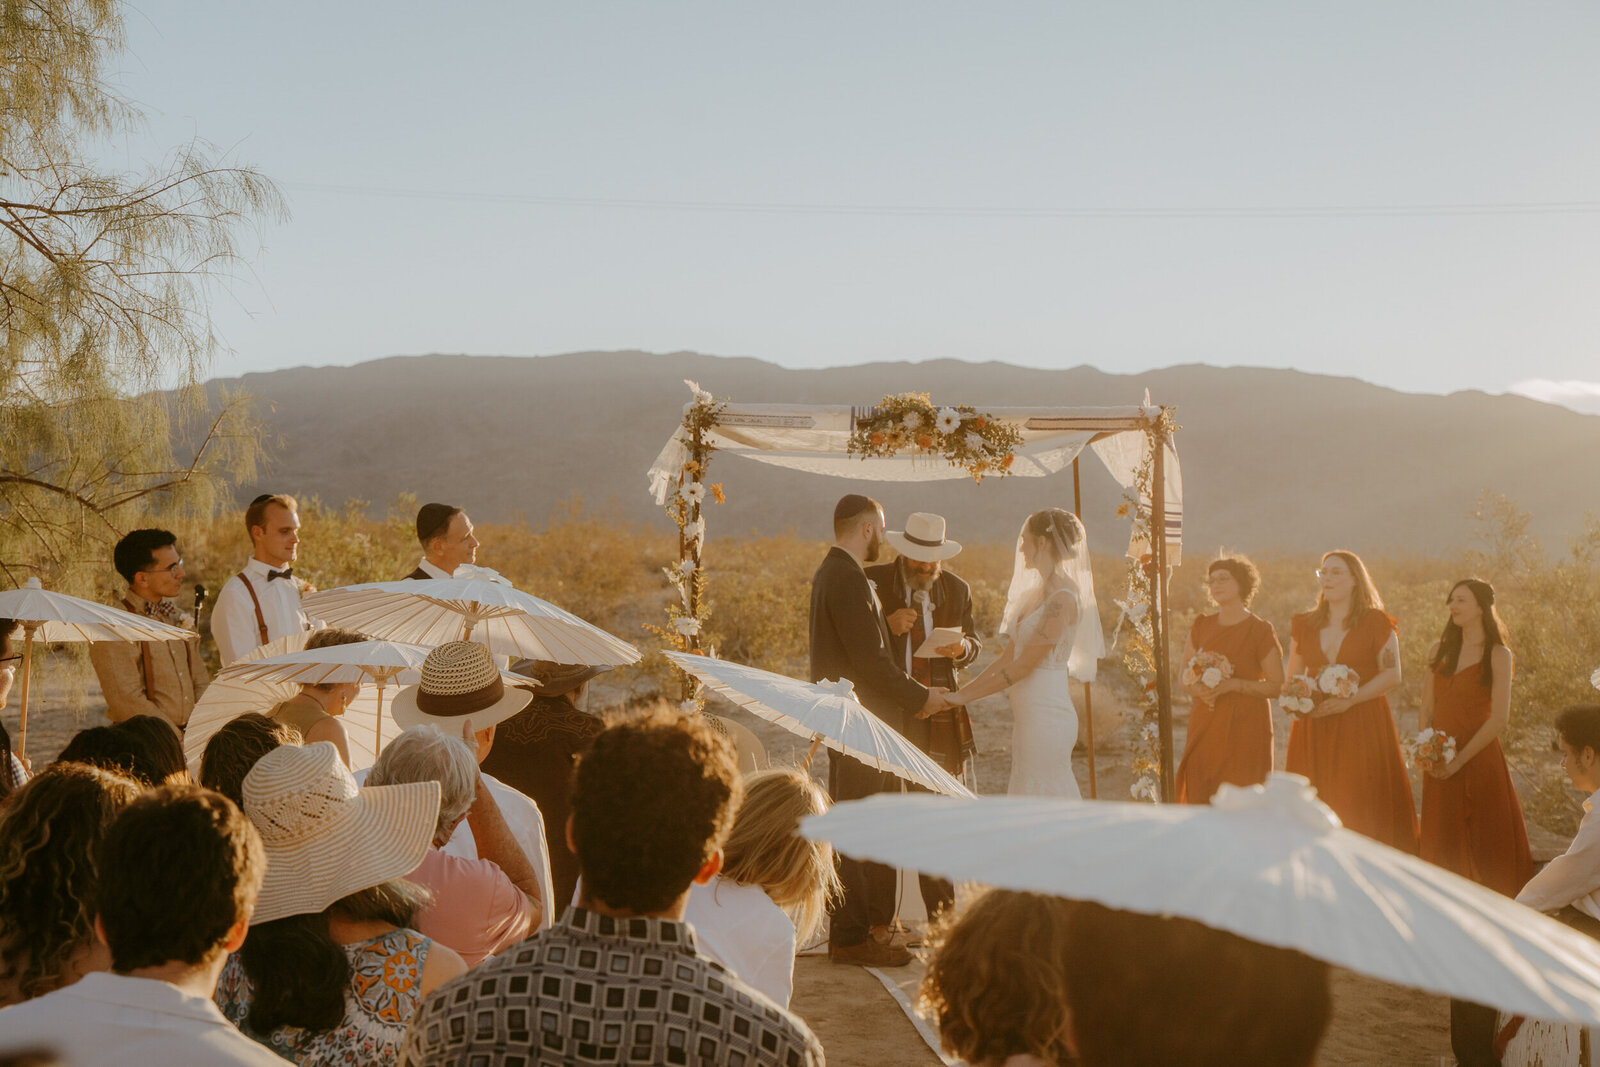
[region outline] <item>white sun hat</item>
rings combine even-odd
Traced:
[[[402,729],[421,724],[433,724],[458,737],[463,723],[470,720],[473,730],[482,730],[510,718],[531,703],[532,692],[519,688],[506,688],[487,646],[469,641],[453,641],[439,646],[429,653],[422,666],[420,684],[403,689],[395,698],[391,707],[393,718]]]
[[[961,552],[962,544],[945,538],[946,521],[942,516],[930,513],[912,513],[907,518],[904,531],[886,531],[884,537],[901,555],[922,562],[939,562],[950,559]]]
[[[347,895],[411,874],[426,855],[436,828],[442,790],[437,781],[359,788],[332,743],[324,741],[302,746],[286,744],[264,755],[247,774],[242,787],[243,808],[262,838],[268,864],[251,925],[301,914],[320,912]]]

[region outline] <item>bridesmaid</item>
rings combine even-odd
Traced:
[[[1419,713],[1419,728],[1437,727],[1455,739],[1457,755],[1449,764],[1427,766],[1423,780],[1421,857],[1513,898],[1534,873],[1524,819],[1498,736],[1509,720],[1513,657],[1504,640],[1491,585],[1470,577],[1455,584],[1446,601],[1449,617],[1439,641],[1432,650]]]
[[[1418,819],[1393,717],[1385,694],[1401,683],[1397,632],[1359,556],[1343,549],[1324,554],[1319,570],[1320,594],[1314,610],[1293,616],[1287,674],[1316,676],[1328,665],[1339,662],[1355,670],[1361,683],[1352,698],[1324,697],[1308,715],[1292,724],[1285,769],[1306,776],[1347,827],[1413,855],[1418,852]]]
[[[1206,804],[1221,784],[1251,785],[1264,783],[1273,763],[1273,731],[1270,700],[1284,685],[1283,651],[1272,625],[1247,609],[1260,583],[1257,568],[1245,557],[1233,556],[1213,560],[1208,569],[1207,590],[1218,611],[1197,618],[1184,648],[1183,664],[1202,651],[1222,653],[1232,663],[1233,675],[1214,689],[1197,682],[1185,688],[1193,700],[1184,752],[1176,773],[1176,791],[1178,803]]]

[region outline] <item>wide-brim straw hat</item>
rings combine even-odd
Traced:
[[[538,696],[560,696],[572,691],[598,675],[614,668],[605,665],[562,664],[547,660],[523,659],[511,664],[508,669],[511,673],[523,676],[539,683]]]
[[[472,642],[456,641],[437,646],[424,660],[419,685],[403,688],[394,698],[391,709],[395,721],[403,728],[424,724],[438,725],[452,736],[460,736],[462,724],[468,720],[475,731],[500,723],[526,707],[533,694],[521,688],[507,688],[486,646]]]
[[[420,864],[434,839],[442,790],[436,781],[359,788],[331,742],[322,741],[303,746],[284,745],[264,755],[250,771],[242,785],[243,809],[260,834],[266,852],[266,872],[251,921],[253,925],[296,915],[321,912],[345,896],[409,875]]]
[[[884,537],[901,555],[922,562],[941,562],[952,558],[962,551],[961,544],[945,537],[946,521],[942,516],[930,513],[913,513],[907,518],[905,531],[886,531]]]

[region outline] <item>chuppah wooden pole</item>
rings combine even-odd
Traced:
[[[20,695],[20,722],[18,755],[25,758],[27,749],[27,735],[31,672],[31,654],[36,631],[41,624],[37,622],[23,622],[25,636]]]
[[[1170,624],[1168,596],[1164,479],[1165,432],[1159,422],[1148,434],[1153,453],[1150,524],[1152,573],[1152,605],[1156,608],[1153,629],[1157,690],[1158,727],[1161,764],[1161,792],[1164,803],[1176,802],[1169,641]]]
[[[1097,798],[1096,758],[1092,709],[1092,683],[1084,682],[1084,719],[1087,732],[1086,736],[1089,778],[1089,798]],[[1072,461],[1074,513],[1081,520],[1081,490],[1079,460],[1076,455]]]

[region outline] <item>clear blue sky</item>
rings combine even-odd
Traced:
[[[547,354],[595,348],[692,349],[801,367],[945,357],[1132,371],[1184,362],[1281,366],[1356,376],[1409,391],[1501,390],[1522,379],[1600,379],[1600,7],[1590,3],[1063,4],[883,3],[202,4],[141,0],[132,11],[120,83],[149,113],[148,134],[122,146],[128,161],[196,134],[229,147],[283,185],[294,217],[264,231],[265,254],[215,314],[231,355],[217,373],[358,361],[401,353]]]

